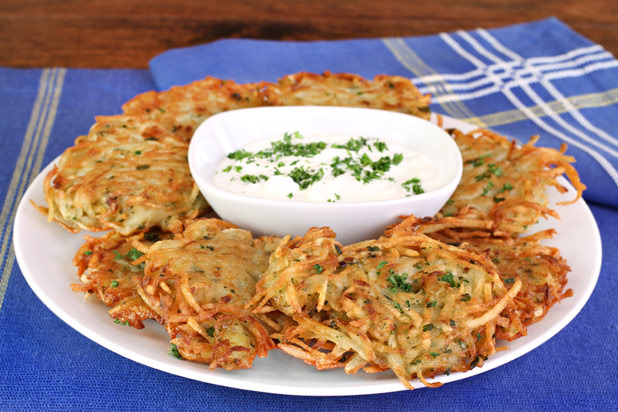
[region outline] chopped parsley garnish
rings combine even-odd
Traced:
[[[451,272],[445,272],[442,276],[438,278],[439,281],[443,281],[449,283],[450,287],[458,287],[459,285],[460,284],[456,283]]]
[[[317,274],[321,274],[323,271],[324,270],[322,266],[318,264],[315,264],[313,267],[313,268]]]
[[[424,193],[424,191],[422,188],[420,180],[418,177],[413,177],[415,178],[410,179],[403,183],[402,182],[402,187],[408,192],[412,191],[413,192],[418,195]]]
[[[487,157],[492,156],[491,152],[486,154],[481,156],[475,159],[469,160],[465,163],[470,164],[470,163],[475,167],[479,167],[484,164],[484,159]]]
[[[231,153],[226,156],[230,159],[237,160],[237,161],[252,156],[252,154],[251,153],[241,149]]]
[[[487,171],[475,177],[475,180],[478,182],[486,178],[489,178],[492,174],[498,177],[502,176],[503,172],[502,168],[494,163],[488,165],[488,167]]]
[[[396,307],[400,312],[400,313],[404,314],[404,312],[399,303],[398,302],[394,302],[395,309]]]
[[[141,252],[135,248],[133,248],[127,253],[126,257],[132,260],[136,260],[145,254]]]
[[[129,322],[127,321],[122,322],[120,319],[114,319],[114,323],[119,324],[126,326],[129,326]]]
[[[490,181],[488,181],[487,185],[485,187],[482,192],[481,196],[486,196],[489,191],[494,185],[494,183]]]
[[[387,281],[391,284],[390,290],[394,293],[400,290],[404,292],[408,293],[412,291],[412,285],[406,282],[408,276],[404,276],[396,274],[393,274],[387,277]]]
[[[488,172],[493,174],[498,177],[502,176],[503,174],[502,168],[501,167],[494,164],[489,164],[488,167]]]
[[[379,270],[383,268],[388,262],[386,261],[381,261],[378,265],[376,269]]]
[[[294,182],[298,184],[301,190],[304,190],[314,183],[322,179],[324,172],[322,168],[321,168],[316,171],[310,168],[305,169],[304,166],[294,168],[289,176],[291,177]]]
[[[463,295],[462,296],[460,300],[466,302],[470,300],[471,300],[471,295],[467,293]]]
[[[504,279],[503,281],[505,284],[509,284],[514,283],[515,279],[516,278],[506,278],[508,279]]]
[[[498,190],[497,194],[512,190],[514,187],[514,186],[508,183],[505,183],[500,190]],[[507,199],[503,197],[499,197],[497,196],[495,194],[493,198],[495,203],[498,203],[503,201]]]
[[[423,329],[423,332],[431,331],[433,328],[433,324],[429,323],[431,324],[428,324],[424,325],[422,331]]]
[[[118,287],[119,285],[119,284],[116,280],[112,280],[112,282],[110,284],[111,287]]]
[[[84,255],[89,256],[93,253],[92,251],[88,250],[89,251],[85,251],[84,254]]]
[[[120,259],[127,258],[133,261],[138,259],[145,254],[141,252],[135,248],[133,248],[125,255],[120,254],[118,251],[111,251],[115,254],[115,259]],[[145,263],[141,263],[138,267],[143,268],[145,265]]]
[[[268,177],[264,175],[258,175],[260,176],[246,174],[248,175],[244,175],[241,177],[241,181],[254,184],[259,182],[260,180],[267,181]]]
[[[383,179],[395,183],[395,177],[385,176],[393,167],[402,164],[405,154],[397,153],[387,156],[383,155],[389,152],[389,144],[376,138],[352,137],[341,143],[329,143],[321,141],[298,142],[305,137],[297,132],[286,132],[281,139],[270,142],[268,147],[262,150],[250,151],[242,149],[229,153],[226,157],[235,162],[242,162],[243,166],[237,164],[226,165],[219,172],[230,173],[234,172],[241,173],[245,164],[268,168],[269,173],[259,174],[260,170],[247,166],[242,176],[236,175],[230,176],[230,181],[239,180],[246,183],[255,184],[268,180],[269,176],[278,176],[287,177],[296,183],[301,190],[305,190],[328,175],[335,177],[345,174],[364,184]],[[401,185],[410,195],[425,193],[419,178],[416,177],[405,182]],[[307,159],[318,155],[327,149],[339,149],[341,155],[332,157],[330,161],[315,162],[311,164]],[[334,198],[326,199],[329,203],[341,200],[340,194],[333,193]],[[293,194],[287,194],[287,198],[292,198]]]
[[[207,336],[214,337],[215,328],[212,326],[206,329],[206,333],[209,335]]]
[[[367,139],[363,137],[359,137],[359,139],[351,138],[344,144],[333,144],[331,147],[335,148],[344,149],[346,150],[358,152],[361,148],[367,145]]]
[[[182,357],[179,352],[176,345],[175,344],[171,344],[171,349],[170,347],[169,355],[170,355],[178,359],[182,359]]]
[[[388,150],[386,143],[381,141],[375,141],[373,145],[379,152],[384,152],[382,151]]]
[[[150,168],[150,165],[146,164],[142,164],[144,165],[139,165],[135,168],[138,170],[145,170]]]

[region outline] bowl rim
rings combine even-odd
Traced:
[[[191,174],[201,191],[206,191],[226,200],[255,204],[260,204],[272,206],[328,208],[348,208],[371,207],[390,206],[420,201],[431,198],[438,197],[446,192],[453,192],[450,187],[459,185],[463,172],[463,159],[459,148],[452,137],[441,127],[427,120],[415,116],[393,111],[359,107],[337,106],[325,106],[308,105],[304,106],[263,106],[226,111],[214,115],[205,120],[195,131],[189,145],[188,154],[188,162]],[[238,112],[257,111],[260,110],[315,110],[340,111],[378,112],[386,116],[404,116],[414,122],[418,121],[437,129],[450,138],[450,143],[457,159],[454,177],[442,186],[437,189],[417,195],[394,199],[342,202],[312,201],[296,201],[261,198],[227,191],[216,186],[210,182],[208,178],[199,174],[195,158],[195,148],[198,143],[196,138],[200,130],[206,128],[207,123],[211,118],[232,116]],[[206,193],[202,193],[206,199]]]

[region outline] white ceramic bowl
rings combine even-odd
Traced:
[[[451,137],[439,127],[429,122],[413,116],[387,111],[360,108],[303,106],[282,106],[244,109],[225,112],[208,118],[196,131],[190,144],[188,158],[191,172],[205,198],[220,217],[252,232],[257,235],[302,235],[311,227],[330,226],[336,231],[338,240],[345,244],[373,238],[382,234],[386,226],[398,221],[398,216],[412,214],[421,217],[435,215],[452,194],[460,180],[462,172],[462,163],[460,151]],[[277,138],[290,131],[299,131],[304,134],[322,134],[376,137],[395,140],[438,161],[451,164],[448,183],[433,191],[405,198],[381,201],[321,203],[264,199],[247,196],[226,191],[214,186],[213,177],[219,163],[227,154],[243,148],[253,141],[269,138]]]

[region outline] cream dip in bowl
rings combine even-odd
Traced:
[[[461,178],[462,162],[458,148],[450,136],[438,126],[419,118],[394,112],[360,108],[303,106],[280,106],[236,110],[215,115],[206,120],[196,131],[190,144],[188,158],[191,172],[200,190],[214,210],[221,218],[260,235],[302,235],[311,227],[331,226],[342,243],[350,243],[377,237],[401,215],[413,214],[419,217],[435,215],[451,196]]]

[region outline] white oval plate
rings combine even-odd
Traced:
[[[360,372],[355,375],[346,375],[343,370],[319,371],[277,350],[272,350],[266,358],[256,360],[252,369],[236,371],[210,370],[207,365],[178,360],[167,354],[170,348],[168,335],[160,325],[153,321],[148,321],[144,330],[138,330],[113,323],[107,312],[108,308],[93,298],[86,300],[81,293],[73,293],[68,284],[78,281],[72,259],[83,240],[81,235],[72,235],[56,224],[50,224],[28,201],[33,200],[39,204],[44,204],[43,189],[44,177],[53,166],[53,161],[38,176],[26,192],[19,206],[14,227],[14,243],[17,260],[29,285],[44,304],[66,323],[85,336],[121,356],[162,371],[192,379],[219,385],[248,390],[291,395],[332,396],[384,393],[405,390],[392,372],[372,374]],[[495,353],[483,366],[464,373],[454,373],[449,376],[439,376],[436,380],[446,383],[470,377],[497,367],[529,352],[549,339],[568,324],[583,307],[595,287],[601,266],[601,242],[598,227],[586,203],[582,199],[570,206],[555,206],[556,201],[573,198],[575,191],[565,180],[560,180],[570,191],[560,197],[556,191],[550,192],[550,206],[560,214],[561,220],[541,221],[535,229],[541,230],[552,226],[559,234],[547,243],[560,249],[572,269],[567,286],[574,290],[574,295],[555,305],[541,322],[531,326],[527,336],[509,343],[510,350]],[[465,131],[472,130],[473,126],[454,119],[445,118],[444,128],[455,127]],[[423,387],[419,382],[412,382],[415,387]]]

